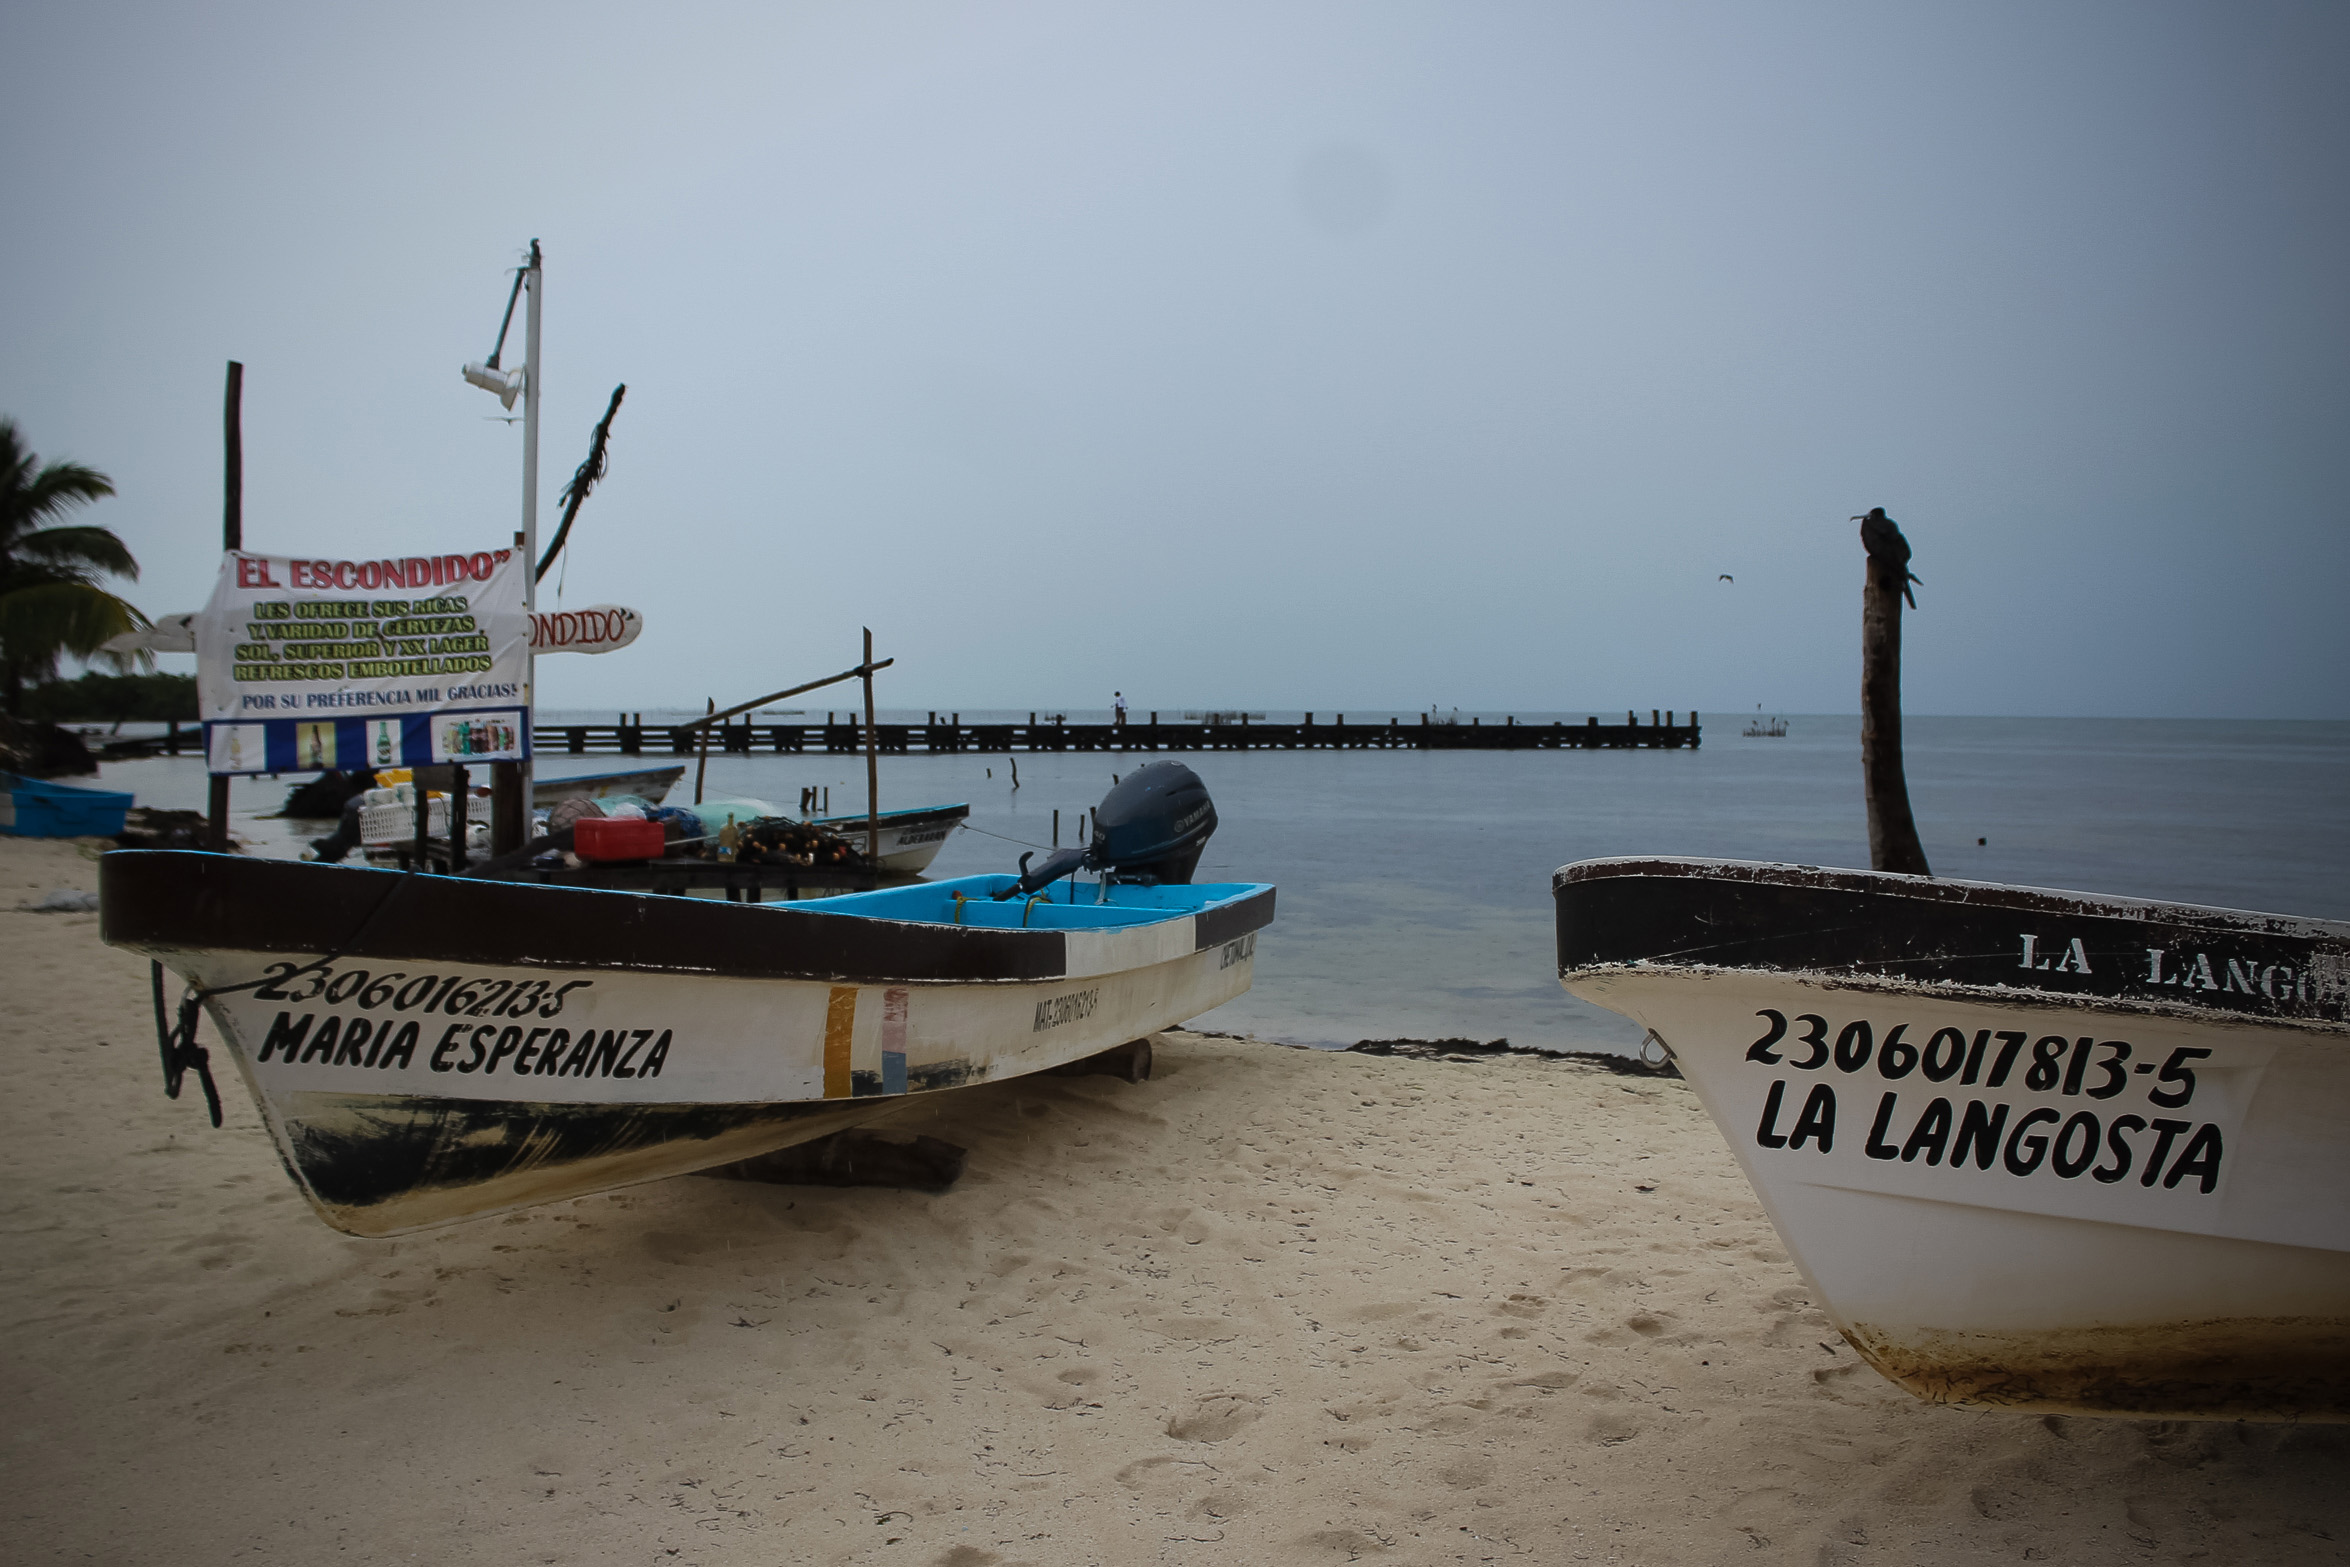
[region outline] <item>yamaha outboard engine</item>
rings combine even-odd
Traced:
[[[1147,763],[1119,781],[1094,810],[1092,839],[1086,850],[1086,864],[1116,880],[1168,884],[1189,884],[1205,844],[1218,825],[1214,806],[1203,783],[1190,767],[1174,760]]]
[[[1203,783],[1188,765],[1172,761],[1151,762],[1124,776],[1094,809],[1092,840],[1084,849],[1056,849],[1032,870],[1028,865],[1030,854],[1021,856],[1022,874],[1016,886],[995,895],[1000,899],[1032,893],[1083,867],[1101,872],[1106,880],[1151,884],[1189,884],[1205,844],[1217,827],[1216,811]]]

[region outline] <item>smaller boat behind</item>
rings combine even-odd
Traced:
[[[0,771],[0,834],[29,837],[119,836],[124,830],[126,814],[135,801],[131,793],[90,789]]]
[[[926,870],[971,811],[967,802],[879,813],[878,849],[873,861],[880,871],[914,876]],[[810,818],[809,823],[853,844],[861,853],[865,848],[869,817],[859,814]]]
[[[567,798],[581,794],[593,800],[628,794],[652,803],[660,803],[682,777],[686,768],[681,765],[642,767],[589,774],[562,776],[533,775],[533,808],[548,809]]]

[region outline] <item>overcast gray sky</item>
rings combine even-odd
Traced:
[[[851,663],[862,623],[898,658],[882,700],[912,707],[1181,706],[1856,709],[1860,510],[1881,503],[1907,528],[1924,586],[1906,632],[1913,712],[2350,717],[2350,503],[2350,7],[2247,4],[1308,5],[140,6],[16,3],[0,11],[0,401],[38,450],[109,471],[122,494],[97,510],[148,566],[132,598],[154,613],[200,605],[217,563],[222,369],[244,360],[248,545],[351,556],[483,547],[517,526],[520,434],[457,371],[491,347],[511,265],[534,235],[548,254],[543,491],[549,511],[615,381],[629,383],[608,479],[583,512],[563,597],[638,606],[649,628],[633,650],[541,662],[548,705],[631,707],[737,698]]]

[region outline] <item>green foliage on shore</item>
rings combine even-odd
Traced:
[[[179,674],[107,675],[92,671],[75,680],[49,681],[26,689],[23,700],[24,716],[57,722],[196,720],[198,713],[195,675]]]
[[[0,711],[19,715],[27,685],[52,679],[61,656],[105,657],[119,670],[153,667],[147,654],[117,656],[101,651],[108,640],[151,623],[137,608],[98,584],[109,574],[135,580],[140,569],[125,544],[107,528],[53,525],[68,512],[116,493],[108,476],[80,464],[42,461],[27,447],[13,418],[0,417]]]

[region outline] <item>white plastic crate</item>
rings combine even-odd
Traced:
[[[362,844],[394,844],[413,841],[415,834],[415,811],[412,804],[394,803],[363,807],[360,814],[360,836]],[[428,832],[432,837],[445,839],[448,833],[449,799],[442,797],[428,801]]]

